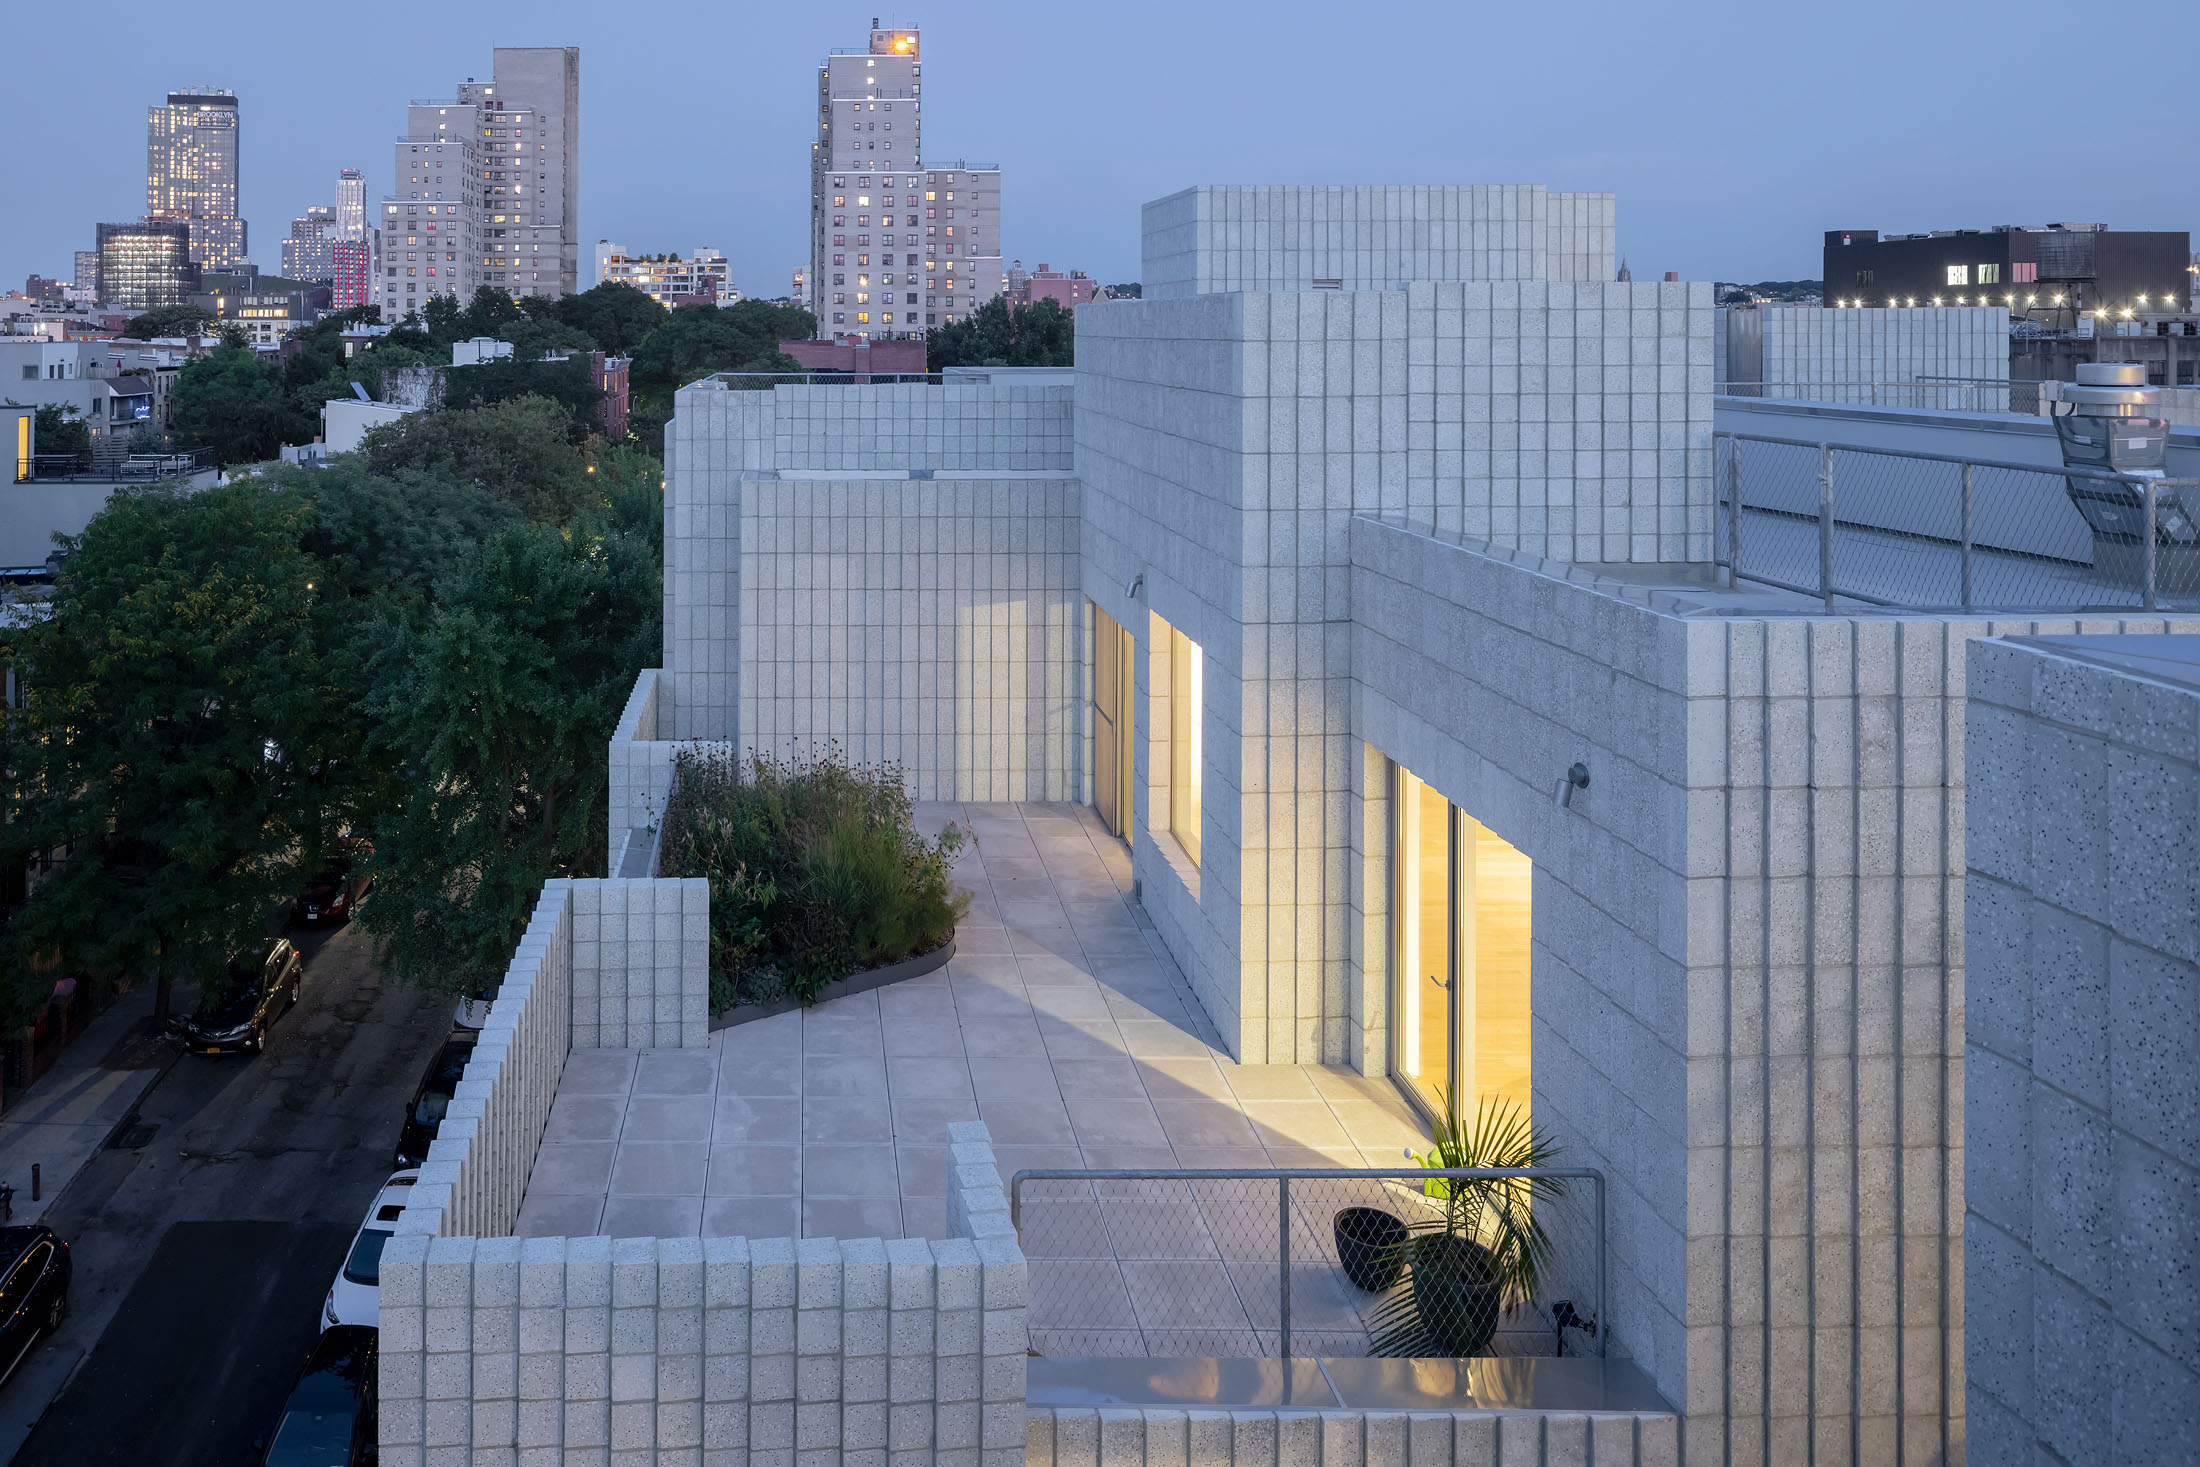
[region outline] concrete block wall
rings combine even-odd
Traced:
[[[744,638],[738,666],[740,747],[779,756],[808,753],[832,743],[851,759],[902,765],[915,799],[1080,801],[1085,798],[1085,613],[1078,585],[1079,485],[1062,474],[998,473],[932,477],[753,475],[741,482],[737,584]]]
[[[1339,986],[1348,944],[1357,747],[1349,732],[1349,518],[1374,512],[1576,560],[1676,561],[1709,555],[1712,506],[1707,286],[1529,283],[1414,285],[1405,291],[1213,296],[1092,306],[1080,316],[1079,442],[1085,594],[1105,609],[1141,574],[1147,607],[1202,647],[1206,670],[1203,860],[1195,876],[1177,855],[1149,794],[1161,780],[1150,676],[1140,698],[1136,786],[1150,797],[1137,818],[1157,839],[1135,854],[1145,903],[1233,1051],[1251,1063],[1342,1059],[1345,1014]],[[1141,641],[1141,674],[1151,674],[1154,649],[1142,619],[1123,619]]]
[[[1702,632],[1646,606],[1597,591],[1593,570],[1486,555],[1435,535],[1365,518],[1352,521],[1351,722],[1362,820],[1354,835],[1352,942],[1324,988],[1324,1045],[1367,1074],[1389,1073],[1391,966],[1388,762],[1393,759],[1531,859],[1533,1117],[1560,1147],[1562,1164],[1600,1168],[1608,1184],[1607,1342],[1648,1370],[1671,1401],[1682,1402],[1687,1381],[1687,926],[1688,637]],[[1554,806],[1552,787],[1577,759],[1590,767],[1593,784],[1565,811]]]
[[[1065,473],[1072,465],[1071,388],[1060,385],[985,384],[776,387],[768,391],[731,390],[714,378],[681,389],[667,437],[665,656],[657,712],[659,738],[725,740],[745,737],[738,725],[740,486],[744,473],[858,474],[881,471]]]
[[[2004,381],[2009,377],[2009,312],[2000,305],[1845,309],[1768,305],[1753,308],[1762,323],[1762,382],[1796,387],[1786,395],[1826,401],[1866,403],[1889,400],[1863,389],[1870,384],[1900,384],[1931,378]]]
[[[1490,554],[1364,519],[1354,523],[1354,727],[1374,754],[1389,754],[1532,858],[1535,1114],[1574,1162],[1603,1169],[1611,1189],[1611,1338],[1685,1408],[1691,1461],[1957,1460],[1964,1447],[1964,1096],[1964,666],[1969,636],[2076,631],[2078,622],[1754,615],[1718,598],[1602,580],[1592,569]],[[1353,1060],[1375,1069],[1385,1057],[1388,933],[1365,915],[1388,887],[1384,862],[1364,866],[1352,978],[1366,1017]],[[1594,784],[1561,813],[1549,792],[1575,758],[1589,764]],[[2200,631],[2200,622],[2089,622],[2100,629]],[[1380,783],[1381,762],[1368,757],[1362,788]]]
[[[389,1467],[451,1467],[490,1462],[713,1464],[958,1464],[1005,1467],[1024,1461],[1027,1267],[1016,1245],[984,1127],[968,1122],[951,1128],[950,1222],[964,1231],[944,1240],[394,1237],[384,1250],[381,1275],[380,1460]]]
[[[608,745],[607,854],[606,871],[621,874],[620,855],[630,831],[649,833],[657,828],[670,794],[678,742],[659,737],[659,692],[664,679],[660,668],[641,671]]]
[[[1970,976],[1964,1036],[1966,1410],[1972,1461],[2054,1464],[2190,1461],[2200,1434],[2200,1008],[2200,688],[2087,660],[2094,638],[2057,643],[1972,641],[1968,656],[1965,930]]]
[[[423,1235],[508,1233],[516,1218],[572,1039],[576,981],[572,943],[575,882],[554,880],[547,885],[505,975],[398,1225],[398,1231]]]
[[[708,1044],[708,882],[704,879],[615,879],[570,881],[572,912],[570,935],[573,973],[572,1048],[699,1048]]]
[[[807,386],[784,385],[756,391],[731,390],[711,378],[681,390],[680,413],[693,401],[712,422],[723,422],[724,467],[736,470],[793,470],[832,472],[908,469],[1042,471],[1069,469],[1071,452],[1071,388],[1061,385],[1018,385],[1010,382]]]
[[[1346,291],[1389,291],[1407,282],[1527,280],[1602,282],[1614,279],[1615,219],[1611,194],[1556,194],[1538,185],[1423,186],[1210,185],[1191,188],[1144,205],[1142,221],[1144,299],[1167,299],[1232,292],[1294,292],[1315,289],[1318,281]]]
[[[399,1231],[438,1235],[502,1235],[514,1224],[568,1051],[574,1048],[700,1048],[708,1043],[708,894],[705,880],[557,879],[548,882],[501,983],[477,1043],[399,1223]]]
[[[1676,1467],[1680,1460],[1678,1421],[1672,1415],[1541,1412],[1412,1413],[1371,1411],[1262,1409],[1032,1408],[1024,1461],[1031,1467],[1108,1467],[1115,1463],[1211,1467],[1387,1467],[1409,1463],[1417,1467]]]

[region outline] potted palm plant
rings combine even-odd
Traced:
[[[1397,1246],[1403,1280],[1371,1318],[1371,1355],[1399,1357],[1466,1357],[1485,1351],[1500,1321],[1537,1297],[1552,1248],[1536,1205],[1565,1196],[1564,1179],[1529,1175],[1467,1178],[1432,1177],[1423,1183],[1423,1193],[1435,1204],[1434,1215],[1406,1224],[1404,1238]],[[1486,1099],[1469,1127],[1452,1109],[1436,1122],[1431,1150],[1412,1159],[1431,1170],[1532,1170],[1549,1165],[1558,1150],[1512,1101]]]

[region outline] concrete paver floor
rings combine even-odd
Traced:
[[[1392,1085],[1336,1066],[1241,1066],[1232,1060],[1129,892],[1129,854],[1087,808],[1028,805],[925,805],[918,814],[931,831],[952,818],[976,834],[954,868],[973,898],[952,962],[934,975],[716,1032],[707,1051],[577,1051],[569,1057],[516,1229],[521,1235],[941,1237],[945,1227],[945,1140],[950,1121],[985,1121],[1005,1179],[1023,1167],[1245,1168],[1397,1165],[1427,1134]],[[1044,1352],[1259,1354],[1251,1334],[1275,1327],[1277,1217],[1272,1183],[1125,1182],[1036,1188],[1024,1207],[1025,1248],[1033,1263],[1034,1334]],[[1329,1201],[1310,1198],[1295,1226],[1294,1330],[1336,1331],[1365,1343],[1362,1299],[1327,1266]],[[1237,1349],[1177,1349],[1187,1331]]]

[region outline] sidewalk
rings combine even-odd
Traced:
[[[154,992],[149,983],[120,998],[71,1043],[53,1067],[0,1115],[0,1182],[15,1188],[11,1224],[38,1222],[64,1188],[95,1155],[175,1056],[171,1047],[154,1041],[124,1043],[132,1026],[152,1012]],[[32,1200],[32,1165],[41,1173],[40,1198]]]

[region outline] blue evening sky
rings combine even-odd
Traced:
[[[1825,228],[1928,229],[2076,219],[2149,230],[2190,228],[2195,166],[2183,64],[2200,22],[2193,6],[2136,0],[2103,33],[2066,3],[1849,0],[1841,5],[1492,3],[1131,0],[1075,5],[939,0],[910,12],[826,4],[676,6],[537,0],[527,6],[110,2],[89,10],[18,7],[0,121],[14,145],[0,155],[0,284],[18,289],[27,271],[67,275],[97,222],[143,211],[144,110],[172,86],[229,86],[241,96],[244,204],[255,261],[273,270],[290,217],[331,197],[338,168],[363,166],[375,199],[386,190],[405,103],[489,74],[495,44],[581,47],[583,265],[600,235],[648,252],[718,246],[745,292],[779,295],[803,249],[816,64],[828,49],[860,47],[872,15],[924,27],[927,155],[1003,165],[1005,253],[1118,282],[1138,277],[1138,205],[1196,182],[1525,182],[1617,193],[1620,248],[1639,278],[1815,278]]]

